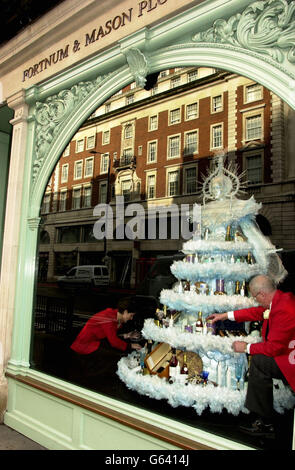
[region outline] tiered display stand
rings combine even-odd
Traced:
[[[261,206],[252,198],[245,200],[235,197],[241,189],[241,181],[234,167],[224,168],[224,156],[219,156],[215,170],[208,175],[203,184],[203,204],[201,212],[201,230],[197,230],[193,238],[183,244],[183,260],[174,262],[171,267],[171,271],[178,281],[171,289],[162,290],[160,297],[161,304],[167,306],[169,312],[181,312],[176,323],[171,322],[168,327],[161,327],[152,319],[146,320],[141,334],[155,343],[166,343],[179,350],[196,353],[202,360],[204,376],[208,376],[208,380],[197,382],[193,379],[186,384],[180,381],[172,383],[156,375],[142,375],[142,369],[138,364],[139,353],[134,352],[127,357],[120,360],[118,364],[118,375],[128,388],[155,399],[165,399],[172,407],[183,406],[192,407],[200,415],[207,407],[212,412],[220,412],[224,409],[235,415],[248,411],[244,406],[247,383],[245,381],[248,365],[247,355],[233,352],[232,343],[237,340],[253,343],[261,340],[257,335],[235,336],[230,333],[224,337],[211,334],[204,328],[205,335],[194,332],[194,326],[198,318],[198,312],[202,312],[203,324],[206,325],[206,319],[210,314],[230,311],[256,306],[254,299],[248,297],[244,287],[253,276],[260,274],[268,274],[277,282],[283,278],[286,273],[276,254],[276,249],[267,238],[263,236],[254,220]],[[280,383],[274,389],[274,407],[279,412],[294,405],[294,398],[288,387]]]

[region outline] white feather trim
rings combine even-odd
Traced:
[[[247,280],[254,276],[264,273],[260,265],[256,264],[251,265],[247,263],[230,263],[220,262],[196,263],[181,261],[175,261],[171,267],[172,274],[178,279],[187,280],[195,282],[199,280],[205,280],[215,278],[229,280],[234,279],[240,281]]]
[[[229,354],[235,357],[240,355],[239,353],[235,353],[232,348],[232,343],[237,340],[244,341],[250,344],[259,342],[261,338],[256,338],[252,336],[240,337],[222,337],[215,335],[191,334],[193,333],[182,332],[180,327],[175,326],[166,328],[160,328],[155,324],[153,319],[146,319],[141,334],[147,339],[153,339],[154,341],[167,343],[176,348],[205,354],[209,351],[217,350],[224,354]]]
[[[239,241],[236,242],[232,241],[204,240],[189,240],[183,244],[183,248],[182,250],[185,254],[198,253],[196,252],[207,253],[212,253],[217,252],[222,254],[247,255],[248,252],[252,252],[253,248],[253,245],[247,242],[243,242]]]
[[[128,389],[133,390],[142,395],[159,400],[165,399],[174,408],[179,406],[192,407],[199,416],[208,406],[212,413],[221,413],[224,407],[232,415],[238,415],[240,412],[249,413],[244,404],[245,402],[246,391],[233,390],[223,387],[216,387],[211,384],[206,386],[189,384],[185,385],[178,383],[171,384],[155,375],[150,375],[144,376],[137,372],[137,368],[131,369],[128,366],[128,357],[123,357],[118,363],[118,368],[117,373],[119,377],[126,385]],[[286,388],[274,390],[274,407],[277,411],[282,412],[283,408],[291,408],[295,405],[295,400],[290,391]]]
[[[257,304],[254,299],[237,295],[227,296],[229,295],[205,295],[197,294],[194,292],[189,291],[182,293],[178,293],[167,289],[163,289],[160,294],[160,301],[163,305],[167,305],[171,310],[184,311],[197,315],[198,311],[202,311],[203,315],[208,315],[215,312],[220,313],[257,306]]]

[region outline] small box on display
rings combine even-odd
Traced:
[[[169,363],[171,359],[172,355],[172,350],[170,345],[166,343],[159,343],[145,358],[144,362],[151,375],[157,375],[162,378],[169,378]]]

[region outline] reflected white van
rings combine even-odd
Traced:
[[[108,286],[110,281],[110,277],[108,269],[105,265],[86,265],[84,266],[77,266],[70,269],[66,275],[59,277],[57,281],[59,287],[75,287],[79,288],[98,287]]]

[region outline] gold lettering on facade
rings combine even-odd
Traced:
[[[104,38],[107,35],[123,27],[127,24],[132,22],[134,8],[130,8],[125,12],[123,12],[106,21],[104,25],[99,25],[98,28],[94,28],[92,31],[85,34],[85,40],[84,47],[94,43],[99,40]],[[69,49],[70,45],[69,44],[62,48],[52,54],[48,57],[44,58],[35,64],[23,71],[23,77],[22,81],[28,80],[68,57],[69,55]],[[138,4],[138,9],[136,13],[137,17],[141,17],[146,14],[156,9],[158,6],[163,5],[169,1],[167,0],[141,0]],[[72,52],[75,53],[80,50],[80,40],[75,40],[72,47]]]
[[[101,26],[97,29],[95,28],[90,35],[86,32],[85,42],[85,46],[86,46],[97,41],[101,38],[115,30],[119,29],[121,27],[125,26],[127,22],[132,22],[132,16],[133,8],[130,8],[127,13],[125,11],[120,15],[115,16],[114,18],[107,21],[104,26]]]
[[[31,78],[55,64],[65,59],[69,54],[69,45],[67,45],[64,49],[60,49],[49,56],[49,58],[42,59],[39,63],[35,64],[27,69],[23,71],[23,80],[21,81],[24,81]]]

